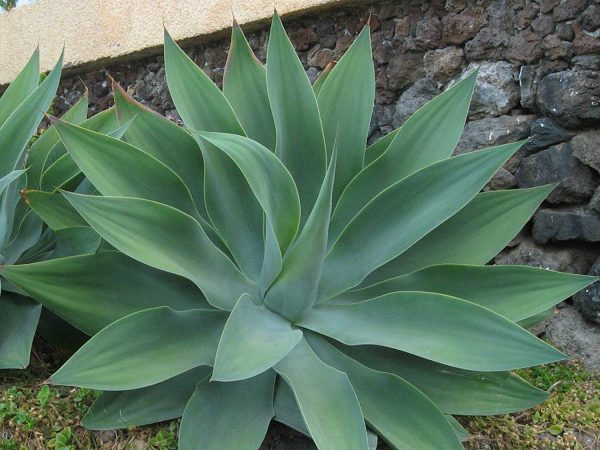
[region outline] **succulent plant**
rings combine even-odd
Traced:
[[[21,200],[19,193],[26,183],[26,178],[31,178],[31,173],[25,171],[25,160],[28,147],[38,149],[48,145],[53,141],[58,141],[58,135],[46,134],[30,145],[46,110],[50,107],[58,86],[62,63],[62,56],[50,74],[44,78],[40,76],[39,61],[39,50],[36,50],[22,71],[6,90],[0,99],[0,264],[15,264],[35,260],[47,250],[47,239],[42,238],[43,223]],[[28,365],[31,345],[41,312],[41,305],[31,299],[13,284],[0,276],[0,368],[22,368]],[[76,116],[77,108],[71,115]]]
[[[69,154],[100,195],[27,193],[32,207],[49,220],[88,224],[108,244],[95,253],[3,268],[3,275],[62,317],[93,337],[49,379],[53,383],[104,390],[83,421],[88,428],[103,429],[139,425],[182,416],[179,446],[183,449],[258,449],[273,418],[311,437],[319,449],[367,449],[375,446],[378,436],[397,449],[459,449],[465,432],[451,415],[500,414],[530,408],[547,396],[510,371],[561,359],[565,356],[523,328],[560,301],[594,281],[592,277],[558,273],[529,267],[484,265],[513,238],[553,187],[479,193],[494,173],[521,146],[520,142],[452,156],[466,119],[476,73],[471,74],[417,111],[402,127],[368,147],[367,140],[375,90],[368,24],[342,59],[312,86],[276,14],[271,27],[266,67],[255,58],[239,27],[235,24],[222,92],[165,33],[166,82],[186,130],[142,107],[117,86],[114,91],[118,119],[131,124],[120,140],[62,121],[55,127]]]

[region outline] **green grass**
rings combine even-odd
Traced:
[[[81,427],[80,421],[97,394],[92,390],[50,386],[43,383],[61,361],[42,362],[37,356],[26,371],[0,371],[0,450],[50,449],[59,450],[100,449],[123,449],[176,450],[178,421],[116,431],[91,432]],[[464,445],[469,449],[561,449],[578,450],[597,449],[600,438],[600,377],[593,375],[577,362],[566,362],[519,371],[520,375],[538,387],[551,391],[550,399],[542,405],[518,414],[490,417],[463,417],[459,419],[471,434],[471,439]],[[286,449],[280,442],[289,442],[291,432],[276,426],[269,436],[269,443],[264,448]]]

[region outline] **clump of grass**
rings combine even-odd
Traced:
[[[460,420],[473,436],[465,446],[470,449],[524,449],[591,450],[599,448],[600,444],[600,378],[587,371],[578,360],[569,362],[552,364],[518,371],[518,374],[534,385],[551,393],[547,401],[535,408],[517,414],[489,417],[465,417]]]

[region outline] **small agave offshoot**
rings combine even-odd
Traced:
[[[266,66],[255,58],[240,28],[235,24],[222,93],[165,32],[165,63],[168,87],[186,130],[141,106],[116,85],[115,98],[118,120],[131,122],[121,141],[62,121],[55,126],[69,154],[100,195],[27,193],[32,207],[46,219],[88,223],[108,244],[96,253],[4,268],[3,275],[62,317],[93,336],[49,381],[104,391],[85,416],[84,425],[95,430],[151,423],[182,416],[179,440],[180,449],[253,450],[259,448],[273,418],[311,437],[320,450],[364,450],[375,447],[378,436],[395,449],[458,449],[466,433],[452,416],[502,414],[532,407],[548,396],[510,371],[560,360],[565,356],[524,329],[560,301],[593,282],[594,278],[527,267],[484,265],[512,239],[553,187],[479,193],[494,173],[520,148],[522,141],[451,157],[465,123],[476,76],[474,72],[417,111],[403,126],[367,148],[366,142],[374,103],[375,83],[368,24],[342,59],[312,86],[276,14],[272,21]],[[63,199],[62,210],[46,207]]]

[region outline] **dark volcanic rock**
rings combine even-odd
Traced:
[[[440,92],[435,83],[427,78],[422,78],[404,92],[403,93],[397,103],[392,124],[396,128],[403,124],[407,119],[425,103],[433,98],[440,93]]]
[[[589,320],[600,324],[600,282],[598,281],[583,290],[573,296],[574,303],[585,317]],[[600,276],[600,257],[594,264],[590,270],[589,275]]]
[[[454,44],[461,44],[474,37],[480,30],[484,23],[483,18],[479,15],[470,15],[464,14],[452,15],[453,14],[443,17],[442,22],[443,31],[442,32],[442,41]]]
[[[426,52],[423,59],[425,72],[429,78],[439,81],[448,81],[458,73],[459,73],[464,63],[464,53],[462,49],[452,46],[441,49],[433,50]]]
[[[519,88],[517,78],[517,68],[511,64],[503,61],[493,62],[472,63],[468,66],[463,78],[478,66],[479,70],[469,111],[470,116],[477,117],[488,116],[499,116],[507,113],[513,109],[519,102]]]
[[[462,154],[471,151],[483,148],[516,141],[526,138],[529,134],[530,123],[535,117],[530,115],[518,115],[514,116],[502,116],[495,118],[486,118],[469,122],[467,124],[459,142],[455,150],[455,154]]]
[[[423,65],[423,54],[415,52],[408,52],[394,56],[391,60],[388,67],[389,87],[394,90],[400,90],[405,88],[421,78],[422,78],[425,73]]]
[[[568,127],[573,127],[600,122],[600,73],[594,71],[573,69],[549,74],[542,78],[539,84],[537,94],[537,104],[542,112],[555,118],[559,123]]]
[[[577,135],[572,139],[571,144],[574,156],[586,165],[590,166],[600,172],[600,131],[591,131],[583,133]]]
[[[570,137],[569,133],[552,119],[547,117],[542,117],[531,122],[530,133],[530,140],[525,144],[524,148],[533,153],[538,150],[545,148],[551,145],[566,141]]]
[[[578,240],[588,242],[600,242],[600,216],[589,210],[581,208],[569,208],[565,209],[543,209],[537,212],[534,218],[533,233],[533,238],[537,243],[544,244],[550,241],[563,241]]]
[[[500,190],[509,189],[513,188],[517,186],[516,178],[513,174],[504,168],[500,168],[492,177],[489,183],[489,188],[492,190]]]
[[[468,60],[472,60],[495,59],[499,60],[504,58],[510,45],[510,37],[507,32],[489,27],[484,27],[478,32],[474,38],[465,44],[465,54]]]
[[[571,243],[569,246],[548,244],[544,246],[537,244],[532,240],[528,238],[524,238],[515,246],[504,250],[497,256],[494,259],[495,264],[508,265],[525,265],[557,271],[582,274],[586,274],[597,257],[597,250],[588,248],[590,244]]]
[[[598,175],[578,160],[574,158],[569,143],[554,146],[530,156],[523,158],[516,174],[519,187],[525,188],[555,183],[560,183],[548,197],[547,201],[554,204],[565,203],[579,203],[588,199],[592,196],[598,184]]]

